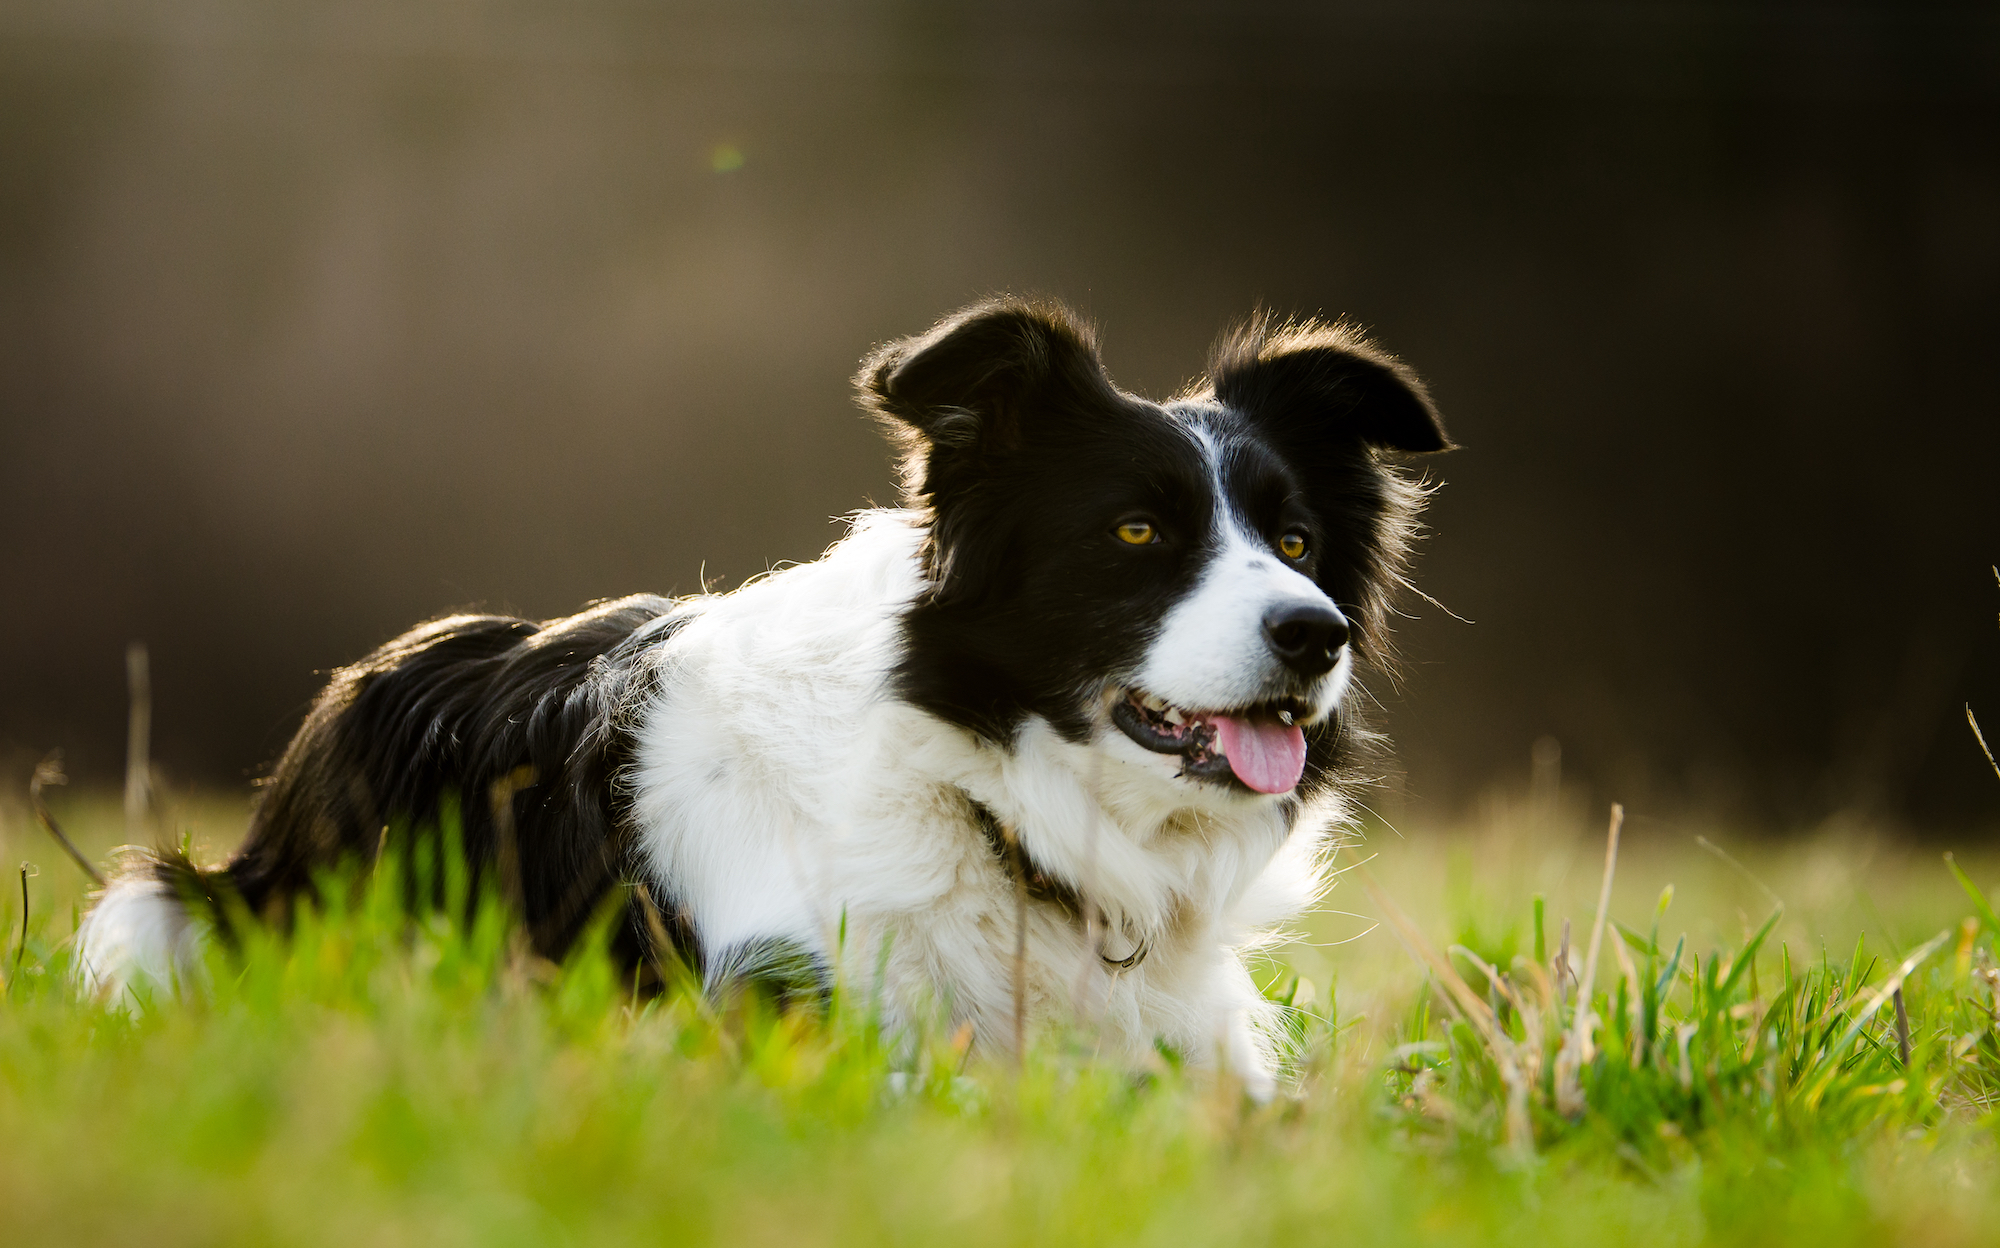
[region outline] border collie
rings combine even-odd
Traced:
[[[331,866],[431,848],[455,821],[464,853],[513,902],[537,952],[558,959],[604,906],[623,901],[617,944],[638,969],[677,956],[712,985],[776,974],[805,989],[857,973],[880,990],[893,1026],[946,1016],[990,1051],[1010,1051],[1029,1019],[1082,1019],[1133,1062],[1165,1042],[1197,1062],[1219,1059],[1261,1098],[1275,1090],[1272,1013],[1242,963],[1244,951],[1317,897],[1325,846],[1367,735],[1349,704],[1357,662],[1386,663],[1387,621],[1423,496],[1393,458],[1451,446],[1421,381],[1346,325],[1255,321],[1219,341],[1205,381],[1164,405],[1119,390],[1105,374],[1092,329],[1063,307],[1008,299],[981,303],[872,354],[856,378],[862,400],[902,452],[903,507],[862,512],[826,555],[716,596],[623,598],[548,622],[459,614],[420,626],[335,674],[267,781],[243,846],[218,869],[160,853],[129,861],[81,925],[77,965],[85,990],[108,997],[198,974],[200,948],[249,914],[279,924]]]

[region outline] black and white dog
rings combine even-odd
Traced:
[[[621,944],[637,965],[672,950],[715,983],[781,966],[874,977],[896,1023],[948,1014],[992,1049],[1014,1044],[1017,1013],[1087,1019],[1112,1049],[1136,1058],[1164,1040],[1198,1061],[1220,1056],[1260,1096],[1274,1087],[1268,1008],[1241,962],[1243,951],[1318,895],[1326,830],[1339,820],[1362,730],[1347,705],[1356,662],[1385,660],[1387,617],[1423,496],[1390,457],[1450,446],[1421,382],[1404,366],[1343,325],[1255,322],[1219,343],[1202,386],[1163,405],[1118,390],[1104,372],[1090,328],[1059,306],[1004,300],[974,306],[869,358],[857,385],[903,453],[904,508],[863,512],[827,555],[718,596],[622,598],[545,624],[492,615],[454,615],[417,628],[335,675],[270,777],[241,850],[213,871],[161,854],[128,864],[81,926],[77,965],[88,989],[108,995],[190,974],[201,945],[244,911],[279,922],[327,867],[412,847],[458,808],[464,848],[515,903],[538,951],[557,958],[618,890],[627,901]]]

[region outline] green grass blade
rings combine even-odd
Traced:
[[[1650,958],[1656,958],[1662,956],[1661,952],[1652,941],[1615,920],[1609,920],[1610,924],[1618,933],[1632,950]]]
[[[1947,851],[1943,856],[1946,864],[1974,905],[1977,916],[1989,932],[2000,934],[2000,917],[1983,893],[1962,868],[1956,863],[1954,855]]]
[[[1872,962],[1864,964],[1865,932],[1857,939],[1854,952],[1851,959],[1847,976],[1843,983],[1841,994],[1843,1000],[1851,999],[1859,990],[1865,979],[1867,971],[1872,969]]]
[[[1538,893],[1533,896],[1533,919],[1534,959],[1537,964],[1546,966],[1547,960],[1545,933],[1545,898],[1543,894]]]
[[[1743,974],[1752,965],[1761,946],[1784,913],[1783,906],[1778,906],[1733,961],[1730,969],[1717,990],[1717,1002],[1726,1001],[1730,993]]]
[[[1663,1001],[1670,992],[1684,954],[1686,939],[1685,933],[1678,940],[1674,952],[1668,965],[1659,977],[1654,990],[1656,996]]]

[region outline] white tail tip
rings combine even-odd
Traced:
[[[164,883],[146,874],[129,874],[113,880],[77,930],[74,971],[83,995],[129,1010],[151,995],[173,995],[183,986],[199,981],[206,933]]]

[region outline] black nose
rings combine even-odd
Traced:
[[[1303,676],[1315,677],[1330,671],[1337,661],[1337,652],[1349,641],[1350,629],[1347,619],[1330,605],[1295,605],[1276,608],[1267,614],[1263,622],[1268,644],[1275,655],[1288,667]]]

